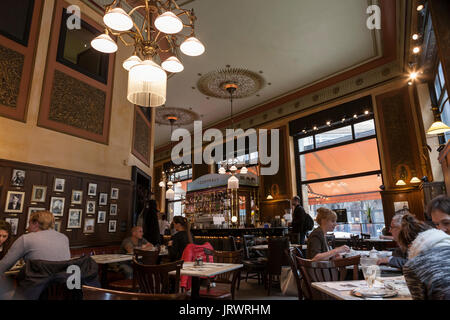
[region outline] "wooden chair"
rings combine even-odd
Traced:
[[[298,299],[303,301],[302,282],[302,277],[299,269],[297,265],[297,262],[296,257],[303,258],[303,254],[299,248],[293,248],[295,247],[284,250],[286,255],[287,255],[289,263],[291,267],[291,270],[295,280],[297,289]]]
[[[134,249],[134,256],[136,260],[143,264],[148,265],[156,265],[158,262],[160,249],[155,250],[150,250]],[[110,289],[114,290],[131,292],[135,292],[138,287],[135,278],[131,279],[123,279],[112,282],[108,285]]]
[[[83,300],[188,300],[189,296],[185,294],[179,294],[181,293],[173,294],[159,294],[137,293],[125,292],[113,290],[104,289],[100,288],[87,286],[83,285],[82,290]]]
[[[139,262],[133,257],[133,263],[134,277],[136,280],[139,287],[139,291],[143,293],[158,293],[156,294],[165,293],[163,294],[172,293],[178,293],[180,286],[180,271],[184,261],[182,260],[170,263],[157,265],[145,265]],[[171,277],[168,273],[175,270],[175,275]]]
[[[311,283],[314,282],[343,281],[347,278],[348,266],[353,266],[353,280],[359,280],[359,275],[358,268],[360,260],[360,256],[355,256],[347,258],[328,261],[313,261],[297,257],[297,263],[306,286],[305,294],[305,298],[310,299],[324,299],[324,296],[317,292],[312,290]]]
[[[278,238],[270,238],[268,244],[268,258],[266,274],[268,279],[267,288],[268,292],[268,296],[270,296],[271,289],[272,285],[272,281],[274,281],[274,277],[278,278],[281,274],[282,266],[289,266],[288,258],[285,253],[285,249],[289,249],[289,239],[286,237],[280,237]]]
[[[249,247],[255,245],[255,235],[244,235],[242,243],[243,247],[244,258],[242,262],[244,266],[244,272],[246,272],[246,283],[249,278],[258,280],[259,285],[262,279],[264,283],[264,275],[267,263],[267,259],[264,259],[255,252],[250,252]]]
[[[240,269],[230,272],[220,274],[216,276],[214,281],[217,283],[228,284],[230,285],[230,290],[223,290],[216,288],[211,288],[209,285],[205,290],[200,290],[200,294],[199,294],[202,299],[230,299],[234,300],[235,296],[235,292],[236,284],[240,279]],[[214,251],[212,252],[214,263],[227,263],[242,264],[242,250],[238,250],[236,251]]]

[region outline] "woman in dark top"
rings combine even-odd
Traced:
[[[0,260],[5,256],[10,246],[10,241],[12,229],[11,231],[11,225],[3,220],[0,220]]]
[[[317,209],[317,213],[316,220],[320,227],[317,228],[309,235],[307,243],[307,258],[316,261],[322,261],[340,257],[340,254],[349,251],[349,247],[345,245],[334,249],[330,249],[327,242],[326,237],[326,233],[334,231],[336,224],[337,216],[335,212],[329,209],[321,207],[322,208]]]
[[[181,260],[182,255],[185,248],[189,243],[193,243],[190,231],[190,227],[188,222],[186,218],[181,216],[175,216],[172,222],[177,232],[173,235],[172,235],[171,239],[168,244],[169,257],[171,261]]]

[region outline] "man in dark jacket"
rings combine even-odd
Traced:
[[[299,238],[300,244],[305,244],[305,240],[306,232],[308,231],[306,223],[307,215],[307,214],[304,209],[300,204],[300,199],[297,195],[292,198],[291,204],[293,208],[292,225],[292,233],[297,233],[300,235]]]
[[[157,208],[156,201],[150,198],[146,203],[142,213],[143,221],[142,225],[144,234],[143,233],[144,238],[148,240],[152,245],[156,246],[160,244],[160,235],[158,219],[158,212]]]

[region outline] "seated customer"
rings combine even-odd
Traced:
[[[339,258],[341,253],[347,252],[351,249],[346,245],[338,247],[334,249],[330,249],[327,242],[326,237],[327,232],[331,232],[335,230],[336,224],[337,216],[335,212],[326,208],[322,207],[317,209],[317,213],[316,220],[319,225],[319,227],[312,231],[308,238],[307,245],[307,258],[316,261],[322,261],[331,259],[335,258]]]
[[[25,261],[30,260],[63,261],[69,260],[71,258],[69,246],[69,239],[63,234],[54,230],[54,218],[53,214],[47,211],[40,211],[31,214],[28,229],[29,233],[21,236],[14,242],[5,256],[0,262],[0,275],[10,269],[19,260],[23,258]]]
[[[171,239],[168,243],[168,248],[170,261],[176,261],[181,259],[183,252],[185,248],[189,243],[193,243],[189,224],[186,218],[181,216],[175,216],[173,219],[173,223],[174,227],[177,232],[172,235]]]
[[[407,214],[402,219],[402,223],[398,238],[399,244],[404,250],[408,249],[408,261],[403,268],[403,273],[410,292],[414,300],[450,300],[450,236],[440,230],[434,229],[425,223],[416,219],[413,215]]]
[[[0,220],[0,260],[5,256],[9,248],[10,243],[11,229],[11,225],[3,220]]]
[[[127,254],[133,254],[135,248],[146,250],[150,250],[153,249],[153,245],[146,240],[143,236],[143,228],[140,226],[134,226],[131,230],[131,236],[124,239],[122,242],[120,249],[120,253]],[[133,275],[133,268],[131,262],[124,262],[119,264],[119,268],[125,275],[127,279],[132,279]]]
[[[428,213],[437,229],[439,229],[450,235],[450,197],[442,195],[435,198],[429,203],[428,208]]]
[[[393,252],[391,257],[389,257],[378,259],[377,264],[386,264],[392,267],[399,268],[400,270],[407,261],[407,255],[406,251],[400,248],[396,248]],[[393,216],[390,226],[390,231],[393,237],[394,241],[398,242],[398,236],[400,231],[402,218],[406,214],[400,213]]]

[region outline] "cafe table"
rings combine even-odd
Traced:
[[[388,277],[378,278],[379,283],[378,283],[381,287],[386,283],[392,284],[398,292],[398,295],[393,297],[387,298],[363,298],[357,297],[351,294],[352,289],[361,288],[367,287],[367,282],[364,280],[342,281],[322,282],[312,282],[311,287],[337,300],[412,300],[411,295],[407,287],[405,280],[403,276],[397,276],[395,277]]]
[[[264,245],[260,245],[250,246],[249,249],[256,250],[268,250],[268,244],[262,244]],[[291,249],[292,248],[294,247],[299,248],[303,250],[305,250],[307,249],[307,245],[306,244],[302,245],[298,244],[290,244]]]
[[[131,261],[134,255],[130,254],[100,254],[98,255],[91,255],[91,257],[100,267],[101,280],[100,280],[102,288],[106,288],[107,286],[107,273],[108,265],[112,263],[118,263],[122,262]]]
[[[193,300],[199,300],[200,282],[200,278],[208,278],[213,277],[217,275],[229,272],[242,268],[243,264],[217,263],[204,263],[200,266],[195,266],[193,262],[184,262],[181,270],[180,271],[180,275],[192,277],[191,298]],[[174,275],[176,274],[175,270],[168,273]]]

